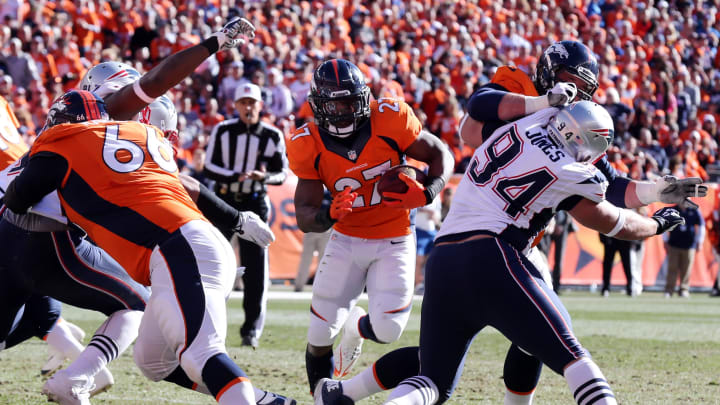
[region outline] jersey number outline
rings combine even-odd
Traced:
[[[378,182],[373,183],[373,187],[370,198],[370,204],[366,204],[364,195],[358,195],[354,201],[352,206],[355,208],[376,205],[382,203],[382,197],[378,190]],[[375,166],[361,171],[364,180],[369,181],[380,176],[393,165],[390,159]],[[340,192],[347,187],[351,187],[351,192],[357,190],[364,184],[352,177],[341,177],[335,181],[334,185],[335,191]]]
[[[495,182],[491,181],[499,174],[500,170],[506,167],[520,157],[523,149],[523,142],[518,135],[516,127],[512,125],[505,133],[499,136],[488,145],[484,151],[487,161],[481,169],[477,157],[473,159],[467,172],[470,179],[479,187],[484,187],[492,183],[492,189],[505,203],[504,211],[516,220],[521,214],[527,213],[530,205],[552,184],[559,179],[546,167],[542,167],[535,170],[512,177],[498,178]]]
[[[145,160],[145,155],[142,147],[133,141],[119,138],[119,125],[107,125],[105,132],[102,155],[104,163],[113,171],[121,173],[129,173],[137,170],[141,168]],[[167,142],[160,141],[161,136],[154,127],[144,126],[146,131],[146,147],[149,154],[155,163],[163,170],[172,173],[177,172],[178,168],[176,163],[171,145]],[[129,154],[129,159],[119,160],[118,153]]]

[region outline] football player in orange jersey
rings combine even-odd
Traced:
[[[299,178],[294,200],[298,225],[305,232],[321,232],[333,227],[333,231],[315,276],[306,354],[306,365],[310,389],[318,394],[317,384],[332,375],[345,376],[359,356],[363,339],[369,339],[379,343],[391,343],[399,338],[408,320],[412,300],[416,250],[411,221],[411,210],[429,203],[443,188],[453,169],[453,157],[438,138],[421,131],[421,124],[407,104],[401,100],[384,98],[371,102],[370,90],[359,68],[347,60],[333,59],[322,63],[313,74],[309,99],[315,121],[299,127],[288,143],[288,155],[291,169]],[[377,191],[377,180],[390,167],[403,163],[405,156],[428,163],[428,178],[425,185],[404,176],[409,191],[399,195],[385,195],[397,199],[390,203]],[[369,299],[369,314],[355,304],[366,286]],[[324,185],[334,197],[330,206],[322,206]],[[333,354],[333,344],[342,327],[344,335]]]
[[[104,102],[87,91],[70,91],[54,104],[49,114],[46,129],[33,146],[25,169],[10,185],[5,196],[7,207],[17,213],[23,213],[50,191],[57,189],[69,220],[86,231],[91,238],[117,260],[136,281],[152,286],[153,293],[146,307],[135,348],[135,361],[150,380],[161,380],[180,367],[193,382],[206,386],[219,403],[255,404],[255,394],[247,376],[226,354],[224,343],[226,330],[225,300],[231,289],[235,274],[235,261],[232,249],[216,228],[209,224],[199,211],[179,181],[171,147],[156,128],[135,122],[84,121],[104,112]],[[93,384],[90,380],[77,382],[80,387]],[[89,403],[86,396],[76,403]],[[85,113],[77,114],[79,104]],[[295,403],[284,399],[282,403]]]
[[[0,95],[0,168],[4,168],[18,160],[28,149],[27,143],[25,143],[17,129],[20,124],[6,99]]]
[[[551,106],[562,106],[576,99],[590,99],[597,88],[597,61],[588,48],[576,41],[561,41],[548,47],[538,63],[534,80],[519,69],[509,66],[500,67],[489,83],[479,89],[471,98],[467,107],[468,112],[461,122],[459,132],[465,143],[475,149],[496,129],[510,121]],[[618,176],[604,157],[595,163],[609,181],[607,199],[617,206],[632,208],[658,201],[672,203],[694,196],[701,197],[706,195],[707,187],[700,184],[700,179],[679,179],[664,177],[654,183],[633,181]],[[328,399],[316,404],[348,403],[396,386],[402,379],[402,374],[412,371],[418,373],[417,348],[402,348],[385,355],[369,368],[350,380],[341,382],[329,381],[336,389],[322,391]],[[539,380],[542,363],[513,344],[506,357],[503,375],[506,384],[505,405],[531,404],[535,387]],[[405,370],[394,369],[389,365],[397,363],[394,358],[403,356],[407,359]],[[550,280],[548,266],[537,266],[547,274],[546,280]],[[376,379],[365,378],[360,381],[364,374],[375,373]],[[527,254],[532,260],[537,251],[536,247]]]

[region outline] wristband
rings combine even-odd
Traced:
[[[337,221],[333,219],[330,215],[330,205],[321,208],[317,213],[315,217],[315,222],[323,227],[323,230],[326,230],[332,227]]]
[[[219,50],[219,40],[216,36],[211,36],[203,41],[199,44],[207,49],[210,55],[211,55],[215,53]]]
[[[607,233],[605,233],[606,236],[613,237],[619,233],[622,229],[624,225],[626,220],[624,210],[619,208],[618,213],[619,213],[617,221],[613,229]]]
[[[423,191],[425,195],[427,204],[430,204],[445,186],[445,181],[442,177],[438,176],[439,177],[431,177],[426,179],[425,183],[425,190]]]
[[[153,98],[149,96],[145,93],[141,87],[139,79],[134,82],[132,87],[134,92],[137,97],[141,99],[144,103],[150,104],[155,101],[155,98]]]
[[[536,97],[525,97],[525,115],[528,115],[549,107],[550,107],[549,100],[547,95]]]

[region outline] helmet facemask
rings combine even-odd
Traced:
[[[553,44],[546,49],[538,61],[534,83],[539,94],[544,95],[559,82],[570,82],[575,83],[578,90],[576,100],[591,100],[598,87],[597,75],[599,71],[596,58],[586,46],[576,41],[561,41]]]
[[[359,68],[347,60],[339,59],[333,59],[322,63],[314,72],[308,101],[311,107],[317,125],[332,135],[341,138],[346,138],[357,132],[362,126],[368,122],[370,115],[370,90],[366,83],[363,75]]]
[[[556,142],[560,144],[580,163],[594,163],[604,154],[612,142],[614,135],[614,129],[611,117],[603,107],[590,101],[579,101],[568,106],[558,112],[550,121],[547,127],[548,133]]]

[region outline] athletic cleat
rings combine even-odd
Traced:
[[[251,336],[242,336],[241,346],[248,346],[252,347],[253,350],[257,349],[257,348],[259,344],[259,340],[257,337]]]
[[[315,388],[313,397],[315,405],[354,405],[354,401],[343,393],[342,382],[326,378],[322,378],[318,383]]]
[[[48,401],[59,403],[61,405],[90,405],[89,397],[91,392],[94,388],[93,378],[87,376],[73,377],[69,377],[66,370],[60,370],[45,383],[42,389],[42,393],[48,397]]]
[[[48,377],[52,376],[55,372],[61,368],[66,358],[64,354],[54,349],[50,346],[48,346],[48,358],[46,362],[42,367],[40,372],[41,376]]]
[[[90,397],[93,397],[110,389],[114,384],[114,378],[112,374],[107,367],[103,367],[94,377],[94,388],[90,392]]]
[[[339,345],[335,348],[334,353],[335,366],[333,373],[333,378],[342,378],[348,375],[354,364],[361,354],[361,350],[364,339],[359,333],[358,328],[359,319],[366,314],[365,310],[361,307],[355,306],[351,311],[343,327],[343,336]]]
[[[287,398],[281,395],[266,391],[265,390],[265,395],[256,401],[256,405],[297,405],[297,401],[291,398]]]

